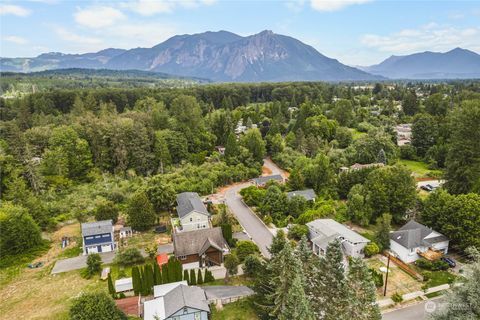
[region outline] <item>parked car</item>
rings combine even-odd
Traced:
[[[445,262],[449,265],[450,268],[452,268],[456,267],[456,263],[453,259],[446,257],[442,257],[442,259],[441,260]]]
[[[427,185],[423,185],[420,187],[421,189],[426,191],[429,192],[433,191],[434,190],[433,186],[432,186],[428,184]]]
[[[160,234],[158,233],[163,233],[167,232],[167,226],[165,225],[161,225],[156,227],[155,226],[154,232]]]
[[[39,268],[43,266],[45,264],[42,262],[38,262],[34,263],[28,264],[28,268],[33,269]]]

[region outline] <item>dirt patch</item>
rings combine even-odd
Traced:
[[[265,166],[263,166],[262,169],[262,176],[267,176],[272,175],[272,170],[269,168]]]
[[[130,297],[122,299],[120,299],[115,301],[118,308],[128,315],[138,316],[139,314],[139,305],[138,307],[139,300],[137,296],[133,296],[135,297]]]

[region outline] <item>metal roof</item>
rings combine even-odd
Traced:
[[[112,220],[105,220],[101,221],[91,222],[86,223],[82,223],[81,226],[82,236],[88,236],[101,234],[110,233],[113,231],[113,225]]]
[[[194,211],[205,214],[206,215],[210,215],[202,201],[197,193],[193,192],[184,192],[177,195],[177,205],[176,209],[179,217],[182,218],[190,213]]]
[[[133,290],[133,282],[131,277],[129,278],[125,278],[119,279],[115,281],[115,290],[117,293],[122,292],[129,291]]]
[[[311,222],[307,223],[307,226],[315,231],[321,234],[314,239],[310,239],[313,241],[320,241],[320,243],[322,239],[333,237],[331,238],[341,237],[346,240],[353,243],[370,242],[369,240],[352,230],[332,219],[318,219]]]
[[[292,191],[287,193],[287,197],[290,199],[295,196],[300,196],[304,198],[308,201],[313,200],[316,198],[316,194],[314,190],[312,189],[306,189],[304,190],[300,190]]]

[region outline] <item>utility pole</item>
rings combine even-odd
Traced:
[[[390,254],[388,253],[387,269],[385,281],[384,294],[385,297],[386,295],[387,288],[388,278],[389,270],[390,258]]]

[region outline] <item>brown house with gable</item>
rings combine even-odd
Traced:
[[[198,267],[205,267],[219,265],[223,264],[224,255],[229,253],[229,249],[228,245],[223,237],[221,228],[219,227],[176,233],[173,234],[174,256],[179,259],[182,264],[198,264]]]

